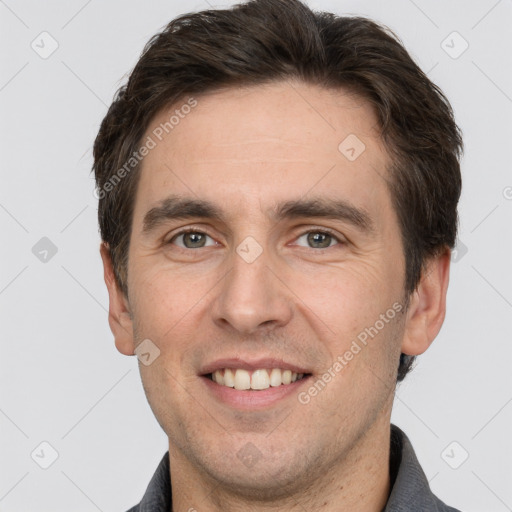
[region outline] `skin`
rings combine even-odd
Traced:
[[[153,412],[168,436],[174,511],[275,511],[321,510],[382,511],[390,493],[389,458],[390,418],[400,351],[414,356],[423,353],[437,335],[444,318],[449,269],[449,250],[432,259],[408,306],[390,322],[306,405],[300,403],[295,392],[268,408],[246,411],[221,403],[210,394],[198,373],[202,365],[223,357],[275,356],[308,368],[316,381],[367,327],[371,326],[396,302],[404,305],[405,264],[399,226],[387,185],[389,158],[381,141],[374,112],[365,101],[342,90],[330,90],[298,82],[278,82],[269,85],[222,90],[197,97],[198,105],[144,158],[135,204],[128,263],[128,296],[123,295],[115,281],[107,246],[100,248],[110,300],[109,322],[119,351],[130,356],[141,341],[148,338],[160,349],[160,356],[149,366],[140,365],[142,381]],[[368,233],[344,219],[318,218],[272,219],[270,211],[277,202],[315,197],[345,200],[368,214],[374,228]],[[168,220],[149,233],[143,233],[143,216],[170,194],[209,200],[223,210],[224,223],[201,218]],[[349,134],[356,134],[367,148],[355,161],[349,161],[337,148]],[[263,249],[260,257],[248,264],[235,250],[247,236],[252,236]],[[174,235],[185,226],[208,235],[206,247],[184,248],[185,239]],[[307,233],[328,230],[335,235],[327,248],[308,245]],[[251,468],[244,465],[236,454],[250,443],[256,448],[259,458]],[[156,115],[146,135],[167,119],[177,105]],[[311,381],[296,392],[308,390]]]

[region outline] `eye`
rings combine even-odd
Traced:
[[[311,231],[304,234],[297,238],[297,245],[305,246],[316,249],[322,249],[327,248],[340,242],[335,236],[328,232],[320,231]]]
[[[177,234],[171,238],[168,243],[173,244],[185,249],[192,249],[215,245],[216,243],[210,236],[202,232],[198,231],[184,231]]]

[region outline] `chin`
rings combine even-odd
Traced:
[[[295,467],[292,471],[289,466],[283,467],[281,463],[278,467],[271,467],[261,462],[250,468],[240,468],[226,467],[222,468],[218,466],[211,468],[211,476],[225,489],[230,489],[233,495],[253,501],[274,501],[282,498],[286,498],[304,488],[303,480],[307,478],[307,472],[302,472]]]
[[[244,499],[267,501],[283,498],[302,490],[311,477],[307,462],[311,457],[299,451],[290,452],[289,449],[279,450],[279,446],[275,443],[270,444],[267,439],[267,445],[260,450],[256,446],[262,447],[264,438],[245,435],[244,439],[238,439],[235,443],[232,439],[228,446],[210,446],[209,451],[195,454],[196,462],[211,479],[214,487],[220,486],[226,490],[230,490],[234,495]],[[285,439],[281,439],[283,446],[290,447],[290,442]]]

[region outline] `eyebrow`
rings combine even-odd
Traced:
[[[344,221],[352,225],[361,231],[369,233],[374,231],[374,224],[370,216],[366,210],[357,207],[345,200],[336,200],[328,198],[315,198],[307,200],[295,200],[287,201],[278,205],[275,209],[275,215],[276,220],[288,218],[288,219],[305,217],[320,218],[326,218]]]
[[[142,233],[147,234],[154,230],[161,225],[170,220],[177,219],[205,218],[224,222],[224,218],[220,209],[209,201],[177,196],[169,196],[147,212],[144,217]]]
[[[345,200],[338,200],[327,198],[311,198],[286,201],[275,205],[270,210],[269,215],[272,220],[277,221],[285,219],[294,219],[307,217],[316,218],[327,218],[347,222],[366,234],[374,231],[374,223],[366,210],[357,207]],[[147,212],[144,217],[142,233],[148,234],[161,225],[171,220],[201,218],[213,220],[226,224],[226,217],[222,210],[210,201],[180,196],[169,196]]]

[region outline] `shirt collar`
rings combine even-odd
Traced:
[[[458,512],[457,510],[447,506],[436,497],[432,492],[425,474],[420,465],[410,441],[404,432],[395,425],[391,425],[390,464],[390,473],[393,474],[393,464],[397,465],[396,475],[387,504],[383,512],[409,512],[413,510],[419,510],[431,512]]]

